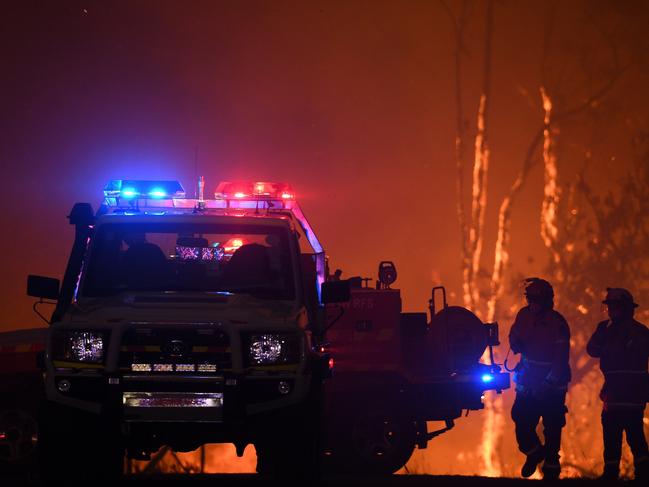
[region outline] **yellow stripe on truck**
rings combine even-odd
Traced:
[[[65,368],[88,369],[103,369],[105,365],[101,364],[92,364],[75,362],[59,361],[53,361],[54,368]]]
[[[271,365],[267,366],[260,366],[250,367],[249,370],[253,370],[274,371],[297,371],[299,365]]]

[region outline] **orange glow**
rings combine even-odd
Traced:
[[[470,282],[471,296],[464,295],[465,306],[476,311],[479,317],[481,312],[474,306],[480,300],[477,282],[480,266],[483,243],[485,212],[487,201],[487,178],[489,162],[489,151],[487,147],[485,132],[486,128],[485,121],[487,96],[483,93],[480,99],[477,123],[477,131],[475,139],[475,148],[473,170],[472,197],[472,225],[469,233],[471,257],[470,276]]]
[[[541,236],[544,244],[551,251],[554,262],[557,263],[560,261],[560,254],[556,251],[555,244],[558,237],[557,216],[558,218],[558,205],[560,197],[560,189],[557,182],[558,176],[558,171],[556,157],[553,146],[551,121],[552,107],[552,101],[542,86],[540,89],[545,114],[544,116],[543,149],[544,175],[544,197],[542,205],[541,222]]]

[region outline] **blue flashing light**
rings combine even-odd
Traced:
[[[136,197],[140,194],[133,188],[128,188],[121,189],[120,196],[126,199],[131,199]]]
[[[494,376],[491,374],[483,374],[481,378],[482,382],[484,383],[488,383],[494,380]]]
[[[167,195],[166,191],[165,191],[161,188],[157,187],[152,189],[149,192],[149,197],[154,198],[165,198]]]
[[[152,199],[185,198],[185,191],[179,181],[171,180],[110,180],[104,188],[104,196],[107,198],[122,198],[128,200],[132,200],[136,198]]]

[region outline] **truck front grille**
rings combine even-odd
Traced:
[[[232,368],[232,360],[229,336],[216,325],[208,324],[149,324],[143,325],[135,324],[124,333],[120,349],[119,362],[120,369],[131,373],[152,374],[161,373],[170,374],[205,374],[218,373]]]

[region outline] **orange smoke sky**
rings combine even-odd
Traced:
[[[455,132],[452,26],[440,3],[424,1],[222,2],[126,2],[92,3],[75,1],[35,6],[15,5],[3,12],[0,48],[6,67],[0,85],[3,107],[0,152],[2,175],[2,281],[0,330],[40,325],[23,290],[27,273],[61,276],[73,234],[64,217],[75,201],[99,202],[103,184],[112,177],[180,178],[191,194],[196,174],[205,174],[208,190],[225,178],[290,181],[336,267],[351,275],[373,276],[379,260],[395,260],[407,310],[424,310],[430,286],[442,282],[453,291],[460,291],[459,234],[455,216],[453,151]],[[491,169],[487,221],[495,221],[498,203],[515,176],[529,141],[543,117],[537,94],[541,80],[545,3],[499,3],[495,13],[490,121]],[[537,167],[514,212],[512,265],[526,273],[540,269],[546,258],[537,232],[543,172]],[[468,123],[472,126],[479,96],[484,4],[476,1],[467,39],[463,89]],[[576,40],[596,36],[593,29],[575,32],[571,25],[583,25],[581,2],[564,7],[556,24],[551,53],[557,66],[571,68],[579,59]],[[630,137],[622,122],[587,146],[599,151],[594,167],[604,178]],[[615,116],[622,120],[647,111],[646,69],[619,85],[624,95]],[[591,133],[577,126],[562,151],[582,151]],[[604,2],[595,16],[625,21],[627,15]],[[485,246],[491,249],[496,233],[488,225]],[[456,10],[460,2],[448,2]]]

